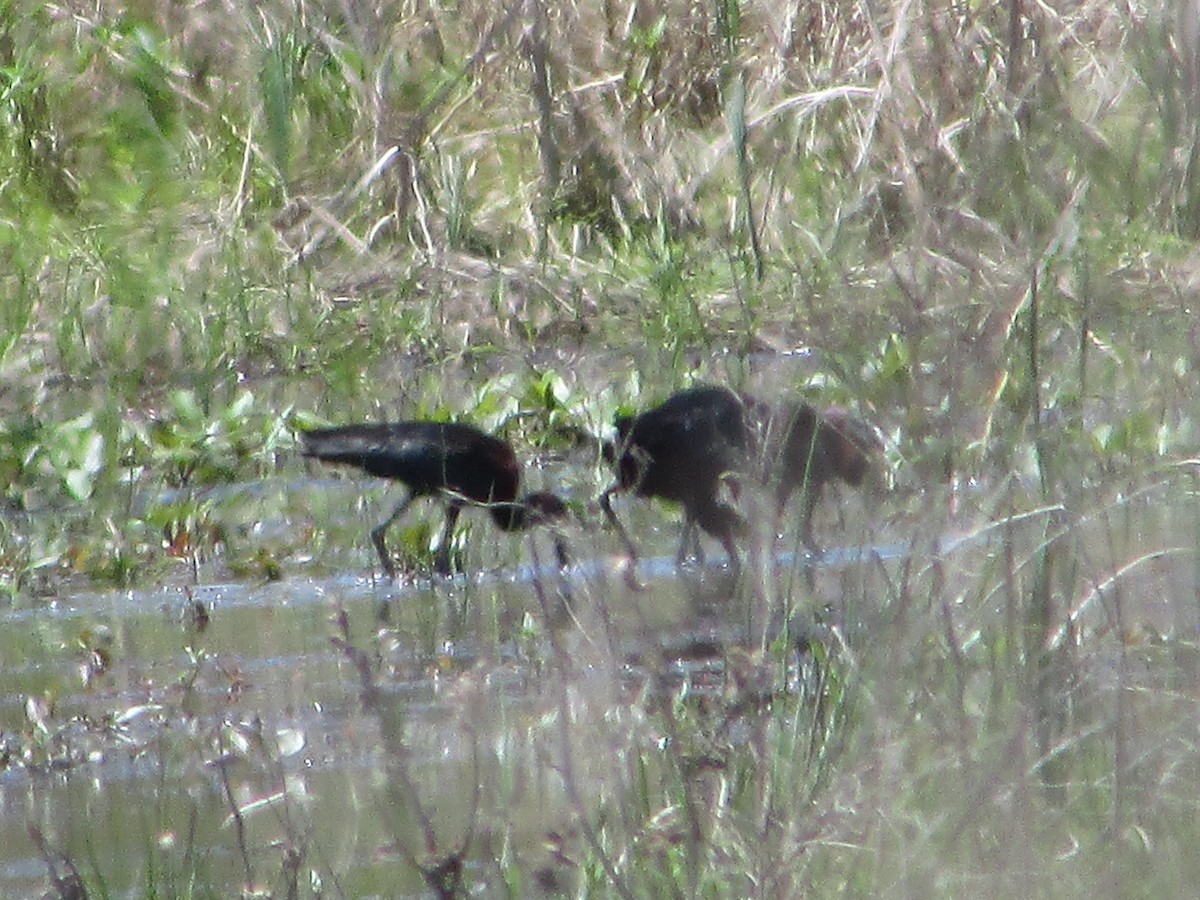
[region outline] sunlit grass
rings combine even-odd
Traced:
[[[227,895],[231,885],[281,896],[411,892],[594,896],[1187,895],[1197,880],[1197,599],[1195,258],[1200,211],[1187,1],[1129,10],[1108,4],[669,4],[653,13],[627,4],[197,5],[71,6],[0,0],[0,518],[0,610],[22,617],[79,600],[76,591],[192,591],[230,580],[254,592],[368,572],[373,561],[365,524],[395,500],[379,483],[311,484],[291,437],[301,422],[458,417],[505,434],[584,514],[608,477],[594,450],[572,442],[698,378],[853,407],[886,434],[881,490],[823,511],[820,530],[892,554],[817,576],[758,565],[719,609],[744,631],[689,682],[666,639],[695,625],[673,581],[643,603],[604,574],[613,536],[581,527],[574,540],[596,574],[573,585],[569,618],[550,579],[514,599],[480,580],[418,597],[387,620],[332,588],[306,660],[336,669],[335,687],[280,707],[237,669],[247,635],[272,640],[254,613],[210,656],[201,620],[229,621],[204,601],[149,628],[155,674],[142,673],[128,614],[15,627],[0,651],[8,672],[0,768],[29,770],[33,794],[99,752],[157,758],[157,776],[138,781],[147,812],[121,856],[146,862],[133,874],[91,849],[86,815],[38,854],[68,853],[94,894]],[[362,711],[335,719],[380,761],[370,777],[323,771],[321,784],[371,837],[344,846],[320,830],[294,761],[290,715],[350,692]],[[472,569],[511,572],[538,551],[467,524]],[[399,543],[416,580],[427,565],[431,523],[419,515]],[[443,714],[415,723],[394,682],[437,693]],[[652,544],[676,526],[669,512],[634,509]],[[449,772],[408,759],[414,744],[455,759]]]

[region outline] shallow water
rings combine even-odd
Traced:
[[[421,885],[392,847],[412,830],[412,822],[395,821],[381,781],[396,745],[379,718],[365,713],[357,672],[335,645],[332,617],[344,610],[355,646],[369,656],[387,707],[399,716],[406,773],[429,794],[439,822],[468,822],[480,769],[505,765],[526,783],[504,802],[527,810],[534,845],[548,810],[563,809],[562,789],[538,767],[537,721],[557,712],[546,676],[551,640],[565,641],[577,666],[569,681],[574,703],[601,718],[660,675],[675,686],[687,680],[695,691],[719,690],[722,648],[747,641],[746,623],[730,613],[731,576],[723,560],[680,573],[671,558],[650,556],[636,568],[644,590],[631,592],[611,558],[584,559],[565,572],[523,564],[474,576],[394,585],[354,574],[267,583],[181,584],[125,591],[80,590],[0,613],[4,664],[0,672],[0,724],[12,752],[26,755],[0,774],[0,896],[27,896],[45,888],[46,867],[26,833],[32,822],[83,871],[89,859],[118,897],[146,882],[146,868],[157,858],[160,873],[182,864],[184,846],[204,855],[211,883],[232,885],[244,880],[223,774],[239,807],[248,806],[245,843],[261,849],[299,832],[329,856],[330,871],[343,870],[351,895],[420,891]],[[822,565],[832,571],[863,566],[866,554],[835,549]],[[892,547],[871,556],[896,558],[904,551]],[[202,629],[195,618],[200,606],[208,620]],[[792,566],[791,554],[782,555],[780,571]],[[372,880],[386,872],[386,891]]]
[[[1195,555],[1196,511],[1164,488],[1114,498],[1068,518],[1061,507],[1026,504],[1024,513],[999,515],[983,493],[966,495],[928,528],[893,519],[855,545],[833,547],[816,560],[787,549],[748,558],[750,577],[736,583],[723,559],[680,570],[666,551],[677,535],[652,504],[621,501],[648,553],[634,571],[643,589],[633,590],[604,536],[575,535],[576,563],[566,572],[525,562],[541,545],[509,541],[510,562],[469,577],[391,584],[353,571],[326,576],[291,575],[278,582],[177,583],[124,591],[71,590],[0,611],[0,725],[10,762],[0,772],[0,896],[32,896],[45,889],[47,865],[28,836],[33,824],[90,879],[101,879],[113,896],[138,896],[150,885],[183,887],[195,869],[203,885],[280,887],[282,849],[301,841],[305,865],[349,896],[421,895],[424,887],[408,856],[427,857],[422,815],[431,821],[437,852],[448,852],[470,835],[474,878],[495,879],[493,835],[513,858],[536,858],[572,815],[559,768],[546,762],[562,752],[561,720],[568,716],[578,782],[601,790],[628,747],[653,746],[660,736],[643,711],[656,692],[727,696],[730,660],[765,646],[786,628],[870,644],[870,631],[904,601],[904,580],[931,570],[948,587],[964,647],[1005,615],[1003,595],[985,586],[1015,547],[1018,568],[1031,566],[1039,548],[1070,535],[1070,558],[1096,574],[1063,602],[1063,640],[1114,627],[1113,586],[1121,587],[1121,627],[1194,638],[1200,606]],[[342,615],[378,694],[372,700],[336,626]],[[481,555],[504,551],[504,539],[475,530]],[[1099,683],[1115,672],[1116,658],[1098,653],[1092,666]],[[940,612],[926,616],[931,635],[941,635]],[[804,691],[801,660],[790,689]],[[861,511],[850,502],[849,522],[865,521]],[[356,558],[369,563],[365,541]]]

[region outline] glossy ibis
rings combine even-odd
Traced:
[[[820,552],[812,533],[812,517],[824,485],[838,478],[853,486],[861,485],[870,466],[870,455],[882,449],[878,436],[870,426],[845,411],[835,408],[822,413],[803,401],[769,404],[747,396],[745,401],[756,432],[755,443],[760,449],[764,482],[773,495],[776,532],[791,496],[799,491],[802,498],[800,537],[805,546],[814,552]]]
[[[600,506],[621,537],[631,560],[636,559],[636,549],[611,507],[611,494],[626,491],[642,497],[656,497],[682,504],[685,514],[685,525],[678,558],[682,563],[695,524],[721,541],[735,570],[740,564],[734,538],[745,531],[745,522],[735,509],[720,499],[722,483],[728,479],[736,498],[737,474],[745,468],[748,449],[744,402],[728,388],[712,385],[700,385],[675,393],[658,406],[633,417],[619,417],[615,423],[618,434],[616,445],[606,452],[616,469],[616,482],[600,495]]]
[[[564,517],[568,509],[560,498],[549,492],[536,492],[517,498],[522,470],[509,443],[467,424],[412,421],[387,424],[358,424],[312,430],[301,434],[304,455],[327,462],[353,465],[374,476],[402,481],[410,490],[388,518],[370,532],[384,571],[394,577],[396,569],[385,544],[385,533],[416,497],[440,495],[446,500],[446,522],[434,561],[437,574],[451,574],[451,535],[462,509],[467,506],[485,507],[500,530],[519,531]],[[560,564],[565,564],[566,557],[561,538],[556,537],[556,550]]]

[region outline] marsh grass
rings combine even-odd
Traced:
[[[293,490],[292,426],[311,419],[465,417],[510,436],[585,506],[607,474],[570,440],[699,377],[856,407],[885,431],[888,492],[844,501],[817,529],[899,551],[849,566],[775,572],[762,553],[724,611],[735,631],[703,664],[683,664],[655,605],[689,609],[664,587],[644,604],[601,577],[562,590],[549,579],[518,604],[477,586],[370,631],[334,600],[333,639],[380,763],[374,782],[346,774],[333,791],[373,819],[348,854],[314,823],[290,754],[235,706],[245,687],[235,670],[195,651],[176,673],[179,692],[150,684],[157,725],[203,722],[165,754],[136,848],[145,870],[118,875],[74,818],[69,847],[40,827],[37,858],[82,878],[92,894],[226,895],[233,884],[279,896],[411,892],[629,896],[996,895],[1188,896],[1197,879],[1197,603],[1195,245],[1199,225],[1195,1],[1118,7],[1105,3],[546,4],[45,4],[0,0],[0,608],[21,613],[54,603],[82,578],[104,586],[274,578],[362,566],[372,489]],[[0,761],[47,778],[151,719],[114,709],[58,714],[54,688],[22,681],[3,727]],[[7,638],[4,658],[94,672],[109,651],[87,636],[40,631],[36,648]],[[400,671],[450,687],[449,712],[431,734],[387,685]],[[528,552],[474,532],[471,550],[487,565]],[[448,774],[410,758],[422,738],[458,761]],[[406,545],[419,572],[429,537],[418,524]],[[609,535],[583,533],[584,554],[611,552]],[[630,512],[649,536],[665,519],[652,508]],[[274,829],[246,811],[271,796]],[[208,799],[175,804],[176,782]],[[629,623],[650,637],[631,654]],[[465,659],[436,648],[473,646]]]
[[[334,654],[307,650],[308,665],[333,671],[315,692],[331,710],[302,726],[220,653],[197,652],[174,688],[151,692],[151,703],[106,721],[103,691],[75,716],[34,705],[28,738],[14,731],[9,748],[33,772],[55,759],[67,771],[114,740],[160,754],[161,784],[190,783],[195,831],[181,832],[189,813],[165,793],[130,850],[153,866],[134,880],[167,892],[182,882],[250,885],[276,896],[324,888],[349,896],[383,890],[453,896],[482,888],[530,894],[782,896],[893,892],[1008,896],[1015,884],[1077,895],[1140,883],[1156,896],[1185,896],[1189,887],[1195,775],[1194,685],[1200,659],[1193,634],[1197,528],[1194,508],[1165,500],[1195,478],[1180,470],[1131,497],[1119,490],[1085,503],[1040,508],[1020,491],[981,512],[980,527],[951,545],[938,522],[912,530],[912,555],[819,572],[814,586],[784,576],[766,602],[797,615],[787,631],[770,630],[787,615],[747,619],[758,584],[738,584],[732,603],[719,571],[630,596],[619,581],[536,579],[528,591],[501,593],[472,583],[394,607],[382,629],[368,604],[331,602]],[[330,727],[352,728],[373,766],[305,773],[295,749]],[[47,638],[42,656],[64,637],[82,660],[104,651],[118,673],[130,634],[105,645],[102,630]],[[314,642],[312,623],[262,634],[276,655]],[[246,631],[217,609],[208,635],[191,633],[191,646],[224,646],[211,629]],[[334,796],[354,839],[313,820]],[[99,861],[91,868],[73,860],[91,886],[128,877]],[[193,723],[185,744],[161,743],[180,708]],[[358,698],[362,711],[339,711],[338,680]],[[218,778],[196,778],[196,761],[216,756]],[[439,699],[433,717],[412,701],[431,692]],[[64,832],[81,838],[89,829],[77,820]],[[1171,548],[1156,539],[1172,532],[1183,539]],[[302,706],[311,689],[292,686]]]

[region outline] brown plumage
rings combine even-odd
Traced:
[[[744,405],[742,399],[724,386],[701,385],[673,394],[661,404],[634,417],[620,417],[616,422],[618,441],[608,454],[616,469],[617,481],[599,497],[603,510],[622,538],[631,560],[636,558],[636,549],[611,507],[611,494],[627,491],[642,497],[655,497],[680,503],[685,511],[685,525],[678,558],[682,562],[695,524],[722,542],[734,568],[740,563],[734,538],[745,532],[745,522],[735,509],[719,498],[722,483],[744,467],[748,449]]]
[[[747,396],[745,401],[756,432],[755,443],[761,458],[762,479],[775,500],[775,527],[777,531],[791,497],[799,491],[802,501],[800,536],[804,545],[815,552],[819,550],[812,533],[812,518],[824,486],[835,480],[841,480],[853,486],[861,485],[871,465],[871,457],[883,449],[873,428],[847,412],[836,408],[820,412],[806,402],[796,401],[771,404]]]
[[[741,482],[750,476],[762,482],[773,499],[776,533],[791,498],[798,492],[802,499],[800,538],[808,549],[820,551],[812,532],[812,518],[825,484],[839,479],[855,487],[863,482],[874,454],[882,448],[873,428],[845,411],[835,408],[822,413],[804,401],[771,403],[718,386],[704,384],[675,393],[659,405],[636,416],[617,419],[617,445],[606,447],[606,455],[615,466],[618,479],[600,497],[601,507],[622,538],[631,559],[637,558],[633,543],[612,510],[610,496],[620,491],[677,502],[684,507],[685,524],[677,560],[683,562],[697,525],[722,543],[735,570],[739,564],[736,539],[746,532],[746,522],[734,507],[720,498],[724,484],[736,502]]]

